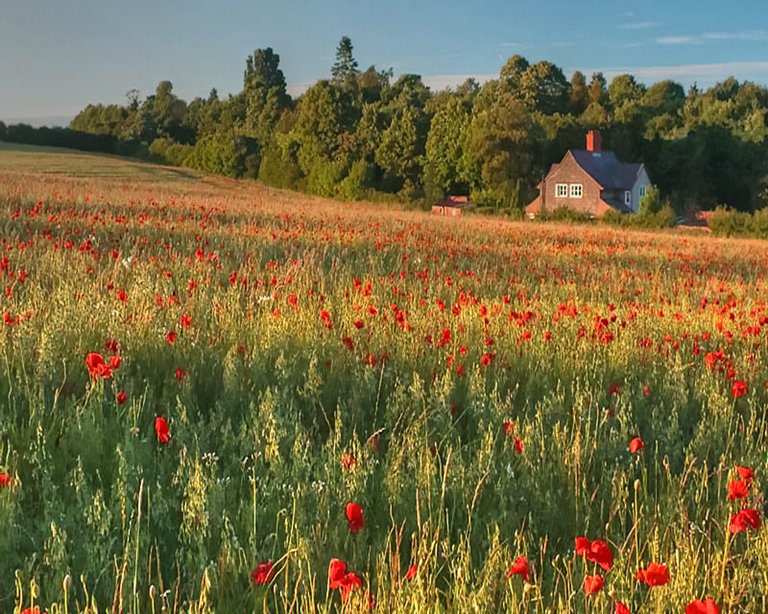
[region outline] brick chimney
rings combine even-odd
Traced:
[[[601,136],[600,131],[595,129],[587,131],[586,142],[586,150],[590,152],[596,153],[600,153],[602,149]]]

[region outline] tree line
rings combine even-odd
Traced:
[[[569,148],[583,148],[586,129],[601,129],[605,146],[625,161],[644,161],[653,182],[680,212],[723,204],[748,212],[768,204],[768,87],[730,77],[705,90],[665,80],[646,86],[627,73],[608,80],[599,71],[588,78],[578,70],[568,80],[561,69],[547,60],[531,63],[518,54],[509,58],[496,78],[481,85],[471,78],[455,88],[432,92],[415,73],[393,77],[392,70],[359,69],[349,37],[341,38],[329,78],[318,81],[295,100],[288,95],[278,56],[271,48],[258,49],[246,59],[242,91],[222,99],[215,90],[188,103],[176,96],[171,81],[160,82],[154,93],[143,99],[137,90],[128,91],[126,104],[90,104],[80,112],[66,129],[34,129],[25,125],[0,126],[0,140],[56,145],[139,156],[234,177],[257,178],[272,186],[345,199],[392,199],[430,203],[450,194],[464,194],[480,205],[507,212],[520,209],[536,195],[536,185]]]

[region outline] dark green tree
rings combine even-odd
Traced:
[[[567,113],[570,100],[570,86],[563,74],[562,70],[550,62],[541,61],[528,67],[520,77],[518,96],[528,110],[532,112],[536,111],[544,114]]]
[[[586,81],[585,75],[579,71],[575,71],[572,76],[571,80],[570,99],[570,105],[569,110],[571,114],[578,116],[582,114],[589,104],[589,92]]]
[[[353,46],[350,38],[344,35],[337,46],[335,62],[331,70],[332,82],[348,87],[356,82],[356,78],[359,73],[358,68],[358,64],[353,55]]]
[[[257,49],[246,61],[246,68],[244,74],[244,87],[243,92],[245,109],[244,126],[244,133],[249,136],[255,138],[262,146],[268,142],[273,130],[283,111],[289,106],[291,101],[286,91],[286,83],[284,75],[279,66],[279,55],[269,48]]]

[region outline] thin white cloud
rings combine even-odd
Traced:
[[[709,32],[698,35],[676,35],[659,37],[655,39],[655,43],[663,45],[688,45],[701,44],[722,41],[742,41],[746,42],[757,41],[768,41],[768,31],[764,30],[753,30],[749,31],[723,31]]]
[[[702,35],[702,38],[708,40],[717,41],[721,40],[728,41],[734,40],[741,41],[764,41],[768,40],[768,31],[762,30],[756,30],[754,31],[719,32],[709,32]]]
[[[603,67],[591,69],[581,69],[584,73],[602,71],[608,80],[617,75],[627,73],[634,75],[641,82],[652,83],[666,79],[671,79],[686,84],[697,83],[701,86],[707,87],[732,75],[740,80],[747,80],[767,83],[768,79],[768,61],[743,61],[705,64],[692,64],[661,66],[624,67]]]
[[[632,67],[626,66],[578,67],[563,67],[565,74],[572,74],[576,69],[586,74],[602,72],[608,81],[617,75],[627,73],[635,76],[637,80],[648,84],[667,79],[671,79],[686,85],[696,82],[703,87],[708,87],[732,75],[742,81],[747,80],[768,83],[768,61],[723,62],[722,63]],[[463,73],[459,74],[444,74],[426,75],[422,77],[423,82],[433,91],[439,91],[448,88],[455,88],[471,78],[482,84],[488,81],[498,78],[498,73]],[[294,97],[305,92],[311,84],[288,84],[287,90]]]
[[[628,22],[619,24],[617,28],[624,30],[644,30],[656,27],[660,24],[658,22],[650,21],[640,21],[638,22]]]
[[[439,91],[448,88],[454,88],[460,85],[470,78],[474,79],[481,84],[493,79],[498,78],[498,74],[482,73],[474,74],[453,74],[429,75],[422,78],[423,82],[433,91]]]
[[[675,36],[669,36],[659,37],[655,39],[657,44],[666,45],[687,45],[696,44],[700,42],[698,38],[694,36],[680,35]]]

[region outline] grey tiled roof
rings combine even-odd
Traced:
[[[631,190],[642,167],[642,163],[623,163],[618,160],[613,152],[607,151],[596,153],[584,150],[571,150],[576,162],[605,189]]]

